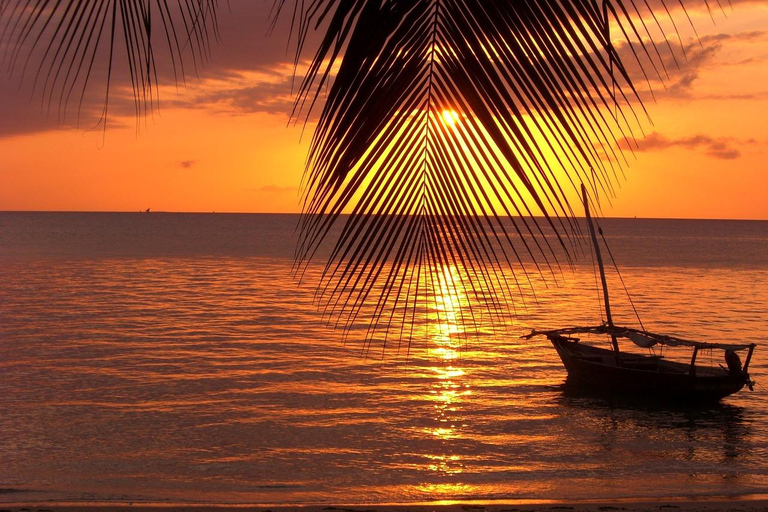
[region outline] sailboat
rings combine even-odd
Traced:
[[[590,214],[586,189],[582,183],[582,192],[585,211],[602,283],[606,322],[596,326],[580,326],[546,330],[535,330],[522,337],[527,339],[541,335],[547,337],[553,345],[568,373],[569,383],[599,391],[632,395],[649,399],[676,399],[702,401],[715,401],[739,391],[746,385],[752,390],[754,383],[747,372],[756,344],[719,343],[696,341],[615,325],[612,318],[605,271],[595,230]],[[690,350],[690,362],[671,361],[656,353],[642,354],[620,349],[619,340],[632,342],[636,345],[649,350],[653,347],[681,347]],[[701,351],[711,351],[722,352],[725,366],[697,366],[697,357]],[[583,336],[602,338],[606,343],[610,340],[610,348],[604,348],[582,341]],[[743,365],[739,353],[747,352]]]

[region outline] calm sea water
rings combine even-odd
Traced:
[[[454,316],[415,342],[408,357],[394,349],[362,356],[360,341],[323,326],[312,298],[318,267],[310,266],[308,284],[299,286],[290,275],[297,217],[274,215],[0,213],[0,501],[122,501],[248,503],[372,503],[453,500],[524,500],[755,495],[768,490],[768,376],[765,339],[768,328],[768,222],[607,220],[602,223],[646,328],[696,338],[759,343],[750,371],[758,385],[707,408],[628,403],[575,395],[562,387],[566,375],[553,349],[541,340],[519,340],[530,328],[597,323],[601,312],[589,257],[553,281],[534,283],[538,297],[517,305],[517,315],[497,334],[467,339]],[[634,316],[614,275],[612,281],[618,318],[630,324]]]

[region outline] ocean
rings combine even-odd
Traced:
[[[766,494],[768,483],[768,377],[765,336],[768,331],[768,221],[604,219],[600,223],[646,329],[696,339],[759,344],[749,370],[757,385],[709,406],[636,402],[576,394],[564,385],[566,374],[553,348],[543,339],[519,339],[532,329],[598,323],[602,312],[590,255],[550,277],[534,277],[535,296],[521,297],[503,328],[466,336],[455,314],[406,348],[395,343],[365,352],[359,332],[348,336],[326,325],[313,297],[322,259],[311,265],[301,284],[291,274],[298,216],[246,214],[14,213],[0,213],[0,503],[41,502],[97,502],[319,504],[417,503],[454,501],[503,502],[555,500],[745,497]],[[620,282],[609,274],[617,322],[637,324]],[[701,353],[700,364],[722,365],[718,354]]]

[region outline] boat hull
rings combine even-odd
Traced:
[[[701,369],[691,373],[689,365],[667,361],[651,356],[640,356],[628,353],[617,354],[612,350],[603,349],[562,338],[550,339],[568,372],[570,384],[584,387],[610,394],[636,395],[645,399],[663,399],[705,401],[716,401],[741,390],[748,381],[748,377],[743,372],[733,373],[723,370]]]

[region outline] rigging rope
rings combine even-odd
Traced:
[[[602,293],[599,282],[598,271],[596,260],[596,248],[590,244],[590,252],[595,288],[597,299],[598,318],[600,318],[601,323],[605,322],[603,314],[603,308]],[[594,167],[590,166],[590,170],[592,174],[593,183],[597,183],[597,176]],[[599,190],[595,187],[593,191],[596,201],[599,201]],[[581,186],[584,186],[583,182]],[[594,222],[597,222],[596,218]]]
[[[630,294],[621,274],[611,251],[603,234],[603,229],[598,225],[598,231],[602,239],[604,245],[610,257],[614,267],[622,285],[631,305],[636,317],[643,331],[645,331],[644,326],[637,310]]]
[[[596,293],[597,301],[598,316],[602,324],[604,322],[603,313],[603,304],[600,287],[598,275],[597,266],[595,259],[595,251],[594,247],[591,247],[590,253],[593,272],[594,284]]]

